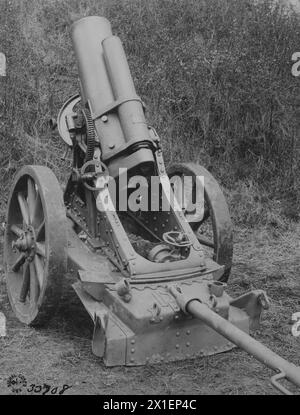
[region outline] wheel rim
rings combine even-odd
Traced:
[[[190,222],[194,215],[187,214],[186,218],[190,225],[194,231],[206,254],[219,264],[225,266],[225,270],[220,280],[227,281],[231,270],[233,251],[233,243],[232,224],[227,204],[222,191],[218,184],[211,174],[203,167],[192,163],[191,163],[183,163],[170,166],[168,170],[169,177],[177,176],[181,177],[186,176],[200,176],[204,177],[204,207],[201,216],[197,222]],[[192,189],[184,189],[185,197],[189,198],[195,190],[195,184]],[[174,190],[176,196],[176,187]]]
[[[41,324],[51,317],[61,294],[61,273],[66,271],[66,240],[65,214],[62,199],[62,193],[56,178],[49,168],[38,166],[27,166],[18,173],[15,179],[8,204],[4,249],[4,257],[8,295],[13,309],[17,317],[24,323],[34,325]],[[55,233],[57,228],[57,237],[55,238]]]

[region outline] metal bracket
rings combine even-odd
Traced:
[[[100,110],[95,113],[91,110],[93,122],[94,121],[95,121],[110,112],[111,112],[121,105],[127,102],[133,101],[137,101],[141,103],[144,109],[145,109],[145,105],[141,99],[138,95],[131,95],[133,96],[125,97],[121,97],[117,100],[107,105]],[[89,107],[91,108],[90,101],[89,103]]]
[[[250,322],[250,329],[254,330],[258,328],[260,319],[261,313],[263,309],[269,309],[270,303],[266,294],[264,290],[254,290],[247,293],[237,298],[230,301],[230,305],[239,308],[243,310],[248,314]]]

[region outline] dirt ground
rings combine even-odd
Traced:
[[[64,394],[99,394],[103,395],[124,394],[234,394],[277,394],[270,384],[271,371],[242,351],[238,349],[211,357],[177,363],[133,368],[105,368],[101,360],[93,355],[91,350],[92,324],[87,314],[68,283],[65,288],[60,310],[47,328],[37,330],[25,327],[14,318],[7,300],[3,272],[1,268],[0,287],[0,309],[7,316],[7,337],[0,339],[0,394],[10,394],[13,390],[7,386],[9,377],[20,374],[26,378],[28,387],[22,393],[39,393],[39,388],[34,392],[27,392],[32,384],[39,385],[48,384],[52,388],[59,387],[58,392],[64,384],[71,386]],[[271,308],[264,313],[260,330],[252,334],[259,340],[290,361],[300,366],[300,338],[293,337],[291,330],[292,324],[291,317],[294,312],[300,311],[299,257],[300,247],[300,225],[294,224],[284,231],[266,229],[252,230],[240,229],[236,231],[234,263],[229,292],[236,295],[253,288],[266,289],[271,301]]]

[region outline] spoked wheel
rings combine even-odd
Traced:
[[[45,324],[53,315],[56,309],[61,295],[62,279],[67,270],[67,231],[66,216],[62,191],[54,174],[49,168],[42,166],[26,166],[16,175],[9,199],[7,210],[4,249],[4,261],[8,296],[12,307],[18,319],[24,323],[35,326]]]
[[[172,165],[168,169],[168,173],[169,177],[177,176],[181,178],[188,176],[194,178],[191,181],[192,185],[180,186],[177,187],[176,183],[182,183],[182,181],[174,181],[174,189],[175,197],[184,202],[183,209],[187,220],[194,231],[199,241],[208,255],[219,264],[225,266],[225,271],[220,280],[224,282],[228,280],[232,264],[233,250],[233,239],[232,224],[226,200],[220,187],[212,175],[202,166],[192,163],[181,163]],[[203,205],[203,197],[196,198],[195,194],[197,186],[195,181],[197,176],[204,177],[204,209],[200,209],[202,214],[198,217],[192,212],[185,211],[185,207],[189,205],[190,201],[194,203],[198,200],[202,200]],[[182,192],[182,196],[178,198],[178,192]]]

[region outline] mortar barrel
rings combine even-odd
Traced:
[[[96,16],[91,16],[79,20],[74,23],[72,27],[72,39],[78,66],[80,80],[85,101],[89,100],[94,112],[99,104],[102,108],[105,104],[109,104],[114,100],[113,93],[103,57],[102,42],[106,37],[112,36],[111,26],[109,21],[105,18]]]
[[[89,101],[92,113],[99,114],[106,107],[110,105],[115,101],[114,96],[103,55],[102,41],[106,38],[112,36],[111,26],[109,21],[106,18],[97,16],[89,16],[76,21],[72,26],[72,40],[78,67],[81,87],[81,94],[85,105]],[[100,120],[95,121],[95,126],[99,137],[102,138],[101,142],[102,154],[108,152],[112,144],[117,148],[125,143],[124,135],[117,114],[110,114],[109,121],[105,123]]]
[[[208,307],[197,300],[191,300],[186,307],[186,311],[195,317],[200,319],[210,327],[236,345],[247,352],[265,365],[276,371],[280,370],[284,373],[286,378],[294,384],[300,387],[300,368],[284,359],[246,333],[239,329],[228,321],[223,318],[213,311]]]
[[[130,100],[131,97],[137,97],[135,87],[123,46],[119,38],[115,36],[113,36],[105,39],[102,43],[105,61],[115,99],[115,100],[123,102],[118,108],[118,112],[121,124],[126,141],[138,141],[148,139],[150,138],[149,132],[144,114],[142,103],[138,100]]]

